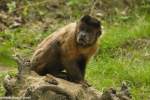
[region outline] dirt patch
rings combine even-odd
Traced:
[[[112,57],[119,57],[129,59],[127,60],[136,59],[134,58],[141,60],[149,61],[150,59],[150,38],[141,38],[139,39],[135,39],[129,40],[124,43],[120,46],[115,49],[112,49],[112,53],[113,51]]]
[[[150,48],[150,38],[141,38],[139,39],[129,40],[122,45],[121,48],[126,48],[126,49],[130,48],[134,49],[138,50],[136,49]]]
[[[17,70],[15,68],[9,67],[4,66],[0,65],[0,73],[3,72],[11,72]]]

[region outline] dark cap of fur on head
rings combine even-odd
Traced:
[[[82,17],[81,20],[83,22],[94,27],[95,27],[99,28],[101,25],[100,21],[95,18],[92,17],[88,15],[86,15]]]

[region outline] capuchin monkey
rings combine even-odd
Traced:
[[[96,51],[98,46],[97,41],[98,39],[101,35],[101,23],[97,19],[92,17],[88,15],[84,15],[80,20],[80,21],[67,25],[62,28],[59,29],[55,32],[50,35],[46,38],[40,43],[35,51],[31,60],[32,65],[32,69],[40,75],[52,74],[52,75],[56,76],[61,73],[65,70],[67,75],[71,81],[78,83],[80,83],[84,82],[85,71],[87,62],[88,62],[91,57]]]

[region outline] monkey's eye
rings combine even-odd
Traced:
[[[80,27],[80,30],[85,30],[85,27]]]

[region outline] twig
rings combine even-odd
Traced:
[[[21,57],[22,56],[16,55],[13,57],[16,62],[17,62],[18,68],[18,72],[17,76],[20,80],[24,74],[30,72],[30,68],[31,64],[29,60],[26,60]]]
[[[93,0],[92,3],[90,11],[89,11],[91,16],[93,16],[94,11],[96,3],[97,3],[97,0]]]

